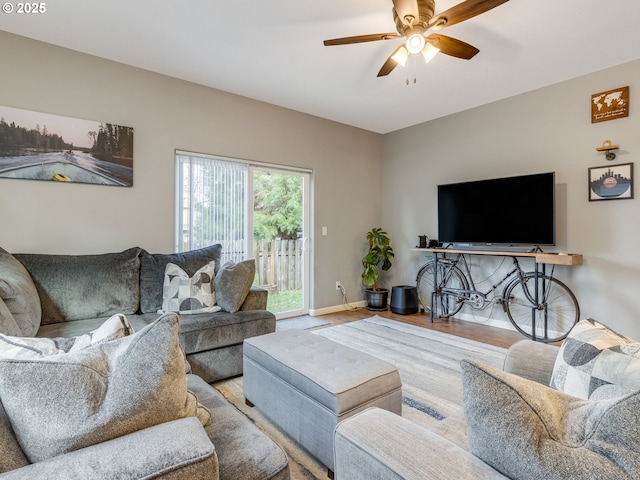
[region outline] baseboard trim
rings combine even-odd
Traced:
[[[465,313],[459,313],[455,315],[455,318],[466,321],[479,324],[485,325],[508,330],[516,331],[515,327],[507,320],[500,320],[484,317],[479,317],[476,315]]]
[[[350,310],[353,308],[361,308],[366,306],[365,300],[357,302],[353,302],[348,305],[343,304],[317,309],[309,309],[309,316],[318,316],[332,313],[336,313],[342,311]]]
[[[467,313],[457,313],[454,318],[470,322],[494,327],[513,331],[517,331],[510,321],[506,320],[501,320],[483,317]],[[366,307],[366,301],[353,302],[348,305],[343,304],[326,307],[318,309],[309,309],[309,316],[319,316],[349,310],[355,308],[362,308]],[[372,311],[372,315],[376,314]]]

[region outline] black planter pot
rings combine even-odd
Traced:
[[[383,311],[387,310],[388,306],[388,300],[389,290],[385,288],[380,288],[376,291],[367,288],[365,291],[366,296],[365,296],[367,305],[366,308],[373,311]]]

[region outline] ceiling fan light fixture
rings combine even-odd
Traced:
[[[392,0],[393,6],[392,12],[396,32],[360,35],[327,40],[323,42],[325,46],[338,45],[343,45],[376,41],[401,39],[405,41],[396,48],[386,60],[378,72],[377,77],[383,77],[388,75],[399,65],[406,66],[409,55],[421,54],[428,63],[438,52],[469,61],[480,51],[476,47],[455,38],[427,32],[455,25],[489,11],[509,1],[510,0],[456,0],[461,2],[434,16],[436,0]]]
[[[425,46],[425,37],[420,33],[413,33],[407,38],[406,45],[408,52],[412,54],[416,54],[421,52]]]
[[[408,58],[408,54],[409,54],[407,50],[404,46],[400,46],[397,50],[391,57],[397,64],[399,64],[404,67],[406,64]]]
[[[427,64],[428,63],[440,52],[440,49],[432,45],[431,43],[427,43],[423,50],[421,52]]]

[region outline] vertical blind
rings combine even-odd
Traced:
[[[247,244],[248,164],[180,152],[176,152],[177,176],[177,240],[176,251],[186,251],[219,243],[223,245],[222,261],[240,261],[245,258]]]

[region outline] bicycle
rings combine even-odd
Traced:
[[[436,256],[419,270],[416,280],[418,299],[424,310],[429,312],[432,320],[436,318],[448,318],[459,312],[465,304],[477,310],[483,309],[494,302],[500,304],[517,331],[535,341],[551,343],[563,340],[579,319],[579,305],[573,293],[564,283],[553,277],[553,269],[548,276],[544,270],[524,272],[515,256],[513,258],[514,268],[486,292],[479,291],[476,287],[467,262],[463,253],[457,253],[455,258],[440,258]],[[501,296],[490,300],[487,295],[497,290],[509,278],[513,279],[503,287]],[[459,262],[463,265],[465,271],[458,267]]]

